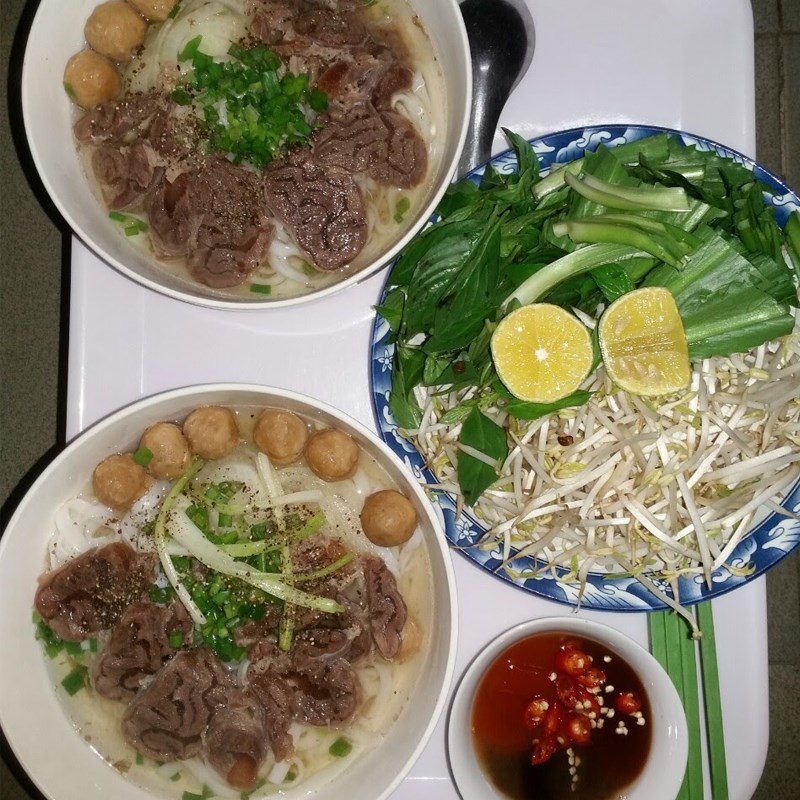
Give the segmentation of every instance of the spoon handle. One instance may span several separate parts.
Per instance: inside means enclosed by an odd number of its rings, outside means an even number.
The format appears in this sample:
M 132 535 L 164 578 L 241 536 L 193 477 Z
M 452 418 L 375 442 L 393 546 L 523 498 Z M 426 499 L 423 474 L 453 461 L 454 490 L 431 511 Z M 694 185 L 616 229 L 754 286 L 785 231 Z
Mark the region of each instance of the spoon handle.
M 508 98 L 530 59 L 531 43 L 526 23 L 517 8 L 506 0 L 464 0 L 460 6 L 472 54 L 473 105 L 464 148 L 458 167 L 458 175 L 462 176 L 489 159 L 499 118 Z

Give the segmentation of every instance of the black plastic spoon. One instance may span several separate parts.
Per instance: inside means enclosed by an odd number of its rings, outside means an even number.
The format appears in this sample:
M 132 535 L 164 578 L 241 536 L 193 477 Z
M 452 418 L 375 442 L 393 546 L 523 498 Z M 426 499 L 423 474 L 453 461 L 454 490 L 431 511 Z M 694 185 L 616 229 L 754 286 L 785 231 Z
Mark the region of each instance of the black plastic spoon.
M 473 108 L 464 148 L 459 164 L 458 174 L 462 175 L 489 159 L 500 114 L 511 92 L 528 69 L 533 55 L 535 38 L 533 21 L 525 0 L 464 0 L 460 6 L 471 48 L 473 83 Z

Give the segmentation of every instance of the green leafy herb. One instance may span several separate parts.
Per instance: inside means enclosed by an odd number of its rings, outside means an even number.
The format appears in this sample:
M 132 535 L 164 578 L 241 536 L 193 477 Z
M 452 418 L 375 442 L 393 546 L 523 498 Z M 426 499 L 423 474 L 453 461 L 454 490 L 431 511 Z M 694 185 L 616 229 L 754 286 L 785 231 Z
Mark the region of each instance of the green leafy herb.
M 554 404 L 533 404 L 512 398 L 498 382 L 490 351 L 491 335 L 503 316 L 521 305 L 544 301 L 597 316 L 602 307 L 640 286 L 664 286 L 674 294 L 684 324 L 691 358 L 738 353 L 791 332 L 797 297 L 792 269 L 800 279 L 800 213 L 794 211 L 781 232 L 773 209 L 764 203 L 763 187 L 743 165 L 661 134 L 611 148 L 602 144 L 579 160 L 556 167 L 542 179 L 536 154 L 522 136 L 505 131 L 517 157 L 518 172 L 501 172 L 488 164 L 479 181 L 466 178 L 448 187 L 437 209 L 438 220 L 406 246 L 395 265 L 383 304 L 377 310 L 389 323 L 394 351 L 389 406 L 400 428 L 416 430 L 423 419 L 416 391 L 423 386 L 428 397 L 472 387 L 470 398 L 445 409 L 438 421 L 445 425 L 462 424 L 460 444 L 486 456 L 476 458 L 460 450 L 457 476 L 466 503 L 473 504 L 497 476 L 492 464 L 508 451 L 504 431 L 483 413 L 496 406 L 513 418 L 529 420 L 588 402 L 590 394 L 580 390 Z
M 518 419 L 535 420 L 566 408 L 583 406 L 591 397 L 593 393 L 582 390 L 578 390 L 561 399 L 552 403 L 539 403 L 527 402 L 514 399 L 509 401 L 505 409 L 510 415 Z
M 473 408 L 463 423 L 459 439 L 460 444 L 469 446 L 500 463 L 508 456 L 508 447 L 505 430 L 475 408 Z M 467 505 L 473 505 L 481 495 L 498 477 L 498 471 L 484 462 L 462 451 L 458 458 L 458 480 Z
M 179 649 L 182 645 L 184 640 L 183 636 L 183 632 L 179 630 L 175 630 L 170 633 L 168 638 L 169 644 L 172 649 Z

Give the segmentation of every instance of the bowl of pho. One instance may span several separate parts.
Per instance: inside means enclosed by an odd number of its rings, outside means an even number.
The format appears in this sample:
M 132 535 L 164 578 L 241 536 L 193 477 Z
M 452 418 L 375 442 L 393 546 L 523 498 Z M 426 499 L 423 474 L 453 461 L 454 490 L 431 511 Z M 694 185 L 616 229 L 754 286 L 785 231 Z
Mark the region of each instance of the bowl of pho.
M 456 0 L 117 0 L 76 2 L 65 15 L 58 0 L 44 0 L 37 11 L 26 47 L 22 85 L 23 115 L 30 148 L 44 185 L 70 226 L 100 257 L 127 276 L 152 289 L 192 303 L 229 308 L 284 306 L 328 295 L 369 276 L 390 261 L 428 219 L 453 175 L 463 144 L 471 101 L 471 57 Z
M 106 418 L 77 439 L 45 470 L 18 507 L 0 544 L 0 573 L 6 587 L 0 625 L 9 645 L 0 657 L 0 673 L 18 688 L 0 698 L 0 722 L 15 754 L 41 791 L 50 798 L 160 798 L 306 796 L 386 797 L 405 775 L 427 741 L 441 711 L 452 674 L 456 632 L 455 588 L 450 560 L 434 509 L 386 446 L 355 421 L 329 407 L 293 393 L 242 384 L 219 384 L 173 391 L 143 400 Z

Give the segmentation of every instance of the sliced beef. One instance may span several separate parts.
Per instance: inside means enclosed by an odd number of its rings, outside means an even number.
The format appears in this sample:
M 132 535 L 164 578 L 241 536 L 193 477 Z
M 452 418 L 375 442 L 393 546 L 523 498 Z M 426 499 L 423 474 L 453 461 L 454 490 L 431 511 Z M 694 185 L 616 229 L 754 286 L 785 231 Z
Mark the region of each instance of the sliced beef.
M 299 654 L 295 659 L 295 670 L 289 678 L 294 689 L 292 710 L 294 719 L 302 723 L 316 725 L 340 724 L 350 719 L 355 712 L 358 702 L 358 682 L 352 664 L 341 658 L 329 660 L 309 659 Z
M 155 576 L 156 556 L 152 553 L 137 553 L 125 542 L 115 542 L 89 551 L 71 560 L 60 568 L 41 576 L 35 599 L 35 607 L 44 620 L 59 637 L 67 641 L 79 641 L 93 636 L 115 624 L 131 604 L 140 600 Z
M 316 87 L 327 94 L 330 101 L 335 101 L 346 107 L 370 101 L 378 109 L 391 108 L 391 100 L 396 93 L 410 89 L 412 84 L 412 72 L 408 67 L 396 60 L 387 60 L 373 56 L 367 53 L 362 53 L 351 59 L 338 60 L 325 69 L 316 81 Z
M 246 648 L 263 640 L 274 638 L 277 632 L 282 613 L 279 607 L 268 603 L 265 607 L 265 616 L 260 620 L 251 620 L 243 623 L 234 630 L 234 638 L 237 645 Z
M 279 761 L 283 760 L 292 753 L 294 746 L 292 737 L 288 730 L 292 717 L 294 689 L 288 677 L 292 669 L 291 657 L 280 650 L 274 640 L 261 641 L 250 648 L 248 652 L 250 663 L 246 676 L 247 687 L 266 709 L 267 734 L 275 759 Z
M 121 724 L 126 740 L 140 753 L 157 761 L 170 761 L 190 758 L 198 754 L 202 747 L 202 736 L 216 711 L 226 705 L 233 685 L 224 665 L 211 650 L 204 647 L 179 652 L 157 673 L 150 684 L 136 695 L 126 710 Z
M 125 95 L 122 99 L 109 100 L 88 111 L 75 123 L 74 133 L 78 141 L 84 143 L 88 142 L 97 143 L 110 141 L 121 142 L 126 139 L 133 139 L 144 130 L 159 110 L 164 108 L 164 100 L 155 93 L 133 93 Z
M 267 711 L 253 694 L 235 689 L 229 696 L 227 705 L 214 713 L 204 734 L 203 741 L 205 758 L 230 786 L 240 790 L 252 789 L 258 777 L 258 771 L 265 760 L 269 747 Z
M 294 19 L 293 26 L 297 41 L 306 41 L 332 48 L 363 48 L 371 37 L 364 24 L 356 12 L 344 11 L 339 11 L 323 7 L 308 7 Z
M 285 159 L 273 162 L 265 171 L 264 186 L 266 203 L 278 219 L 285 224 L 301 248 L 318 269 L 329 271 L 339 269 L 353 260 L 363 248 L 367 239 L 366 213 L 362 196 L 352 176 L 335 166 L 321 167 L 313 161 L 308 153 L 301 151 Z
M 374 641 L 381 655 L 387 659 L 394 659 L 398 654 L 402 644 L 402 634 L 407 618 L 407 611 L 405 603 L 398 589 L 394 576 L 380 558 L 372 556 L 363 558 L 369 608 L 369 619 Z
M 144 198 L 160 179 L 163 171 L 159 165 L 156 153 L 148 146 L 139 141 L 129 146 L 101 145 L 92 154 L 92 168 L 99 184 L 106 206 L 111 209 L 136 209 L 140 207 Z
M 248 0 L 246 11 L 251 17 L 250 29 L 254 36 L 268 44 L 274 44 L 282 40 L 286 34 L 292 34 L 294 20 L 299 10 L 299 0 Z
M 166 181 L 153 193 L 148 212 L 153 243 L 160 255 L 173 256 L 185 255 L 193 275 L 201 282 L 214 288 L 223 288 L 238 285 L 265 259 L 273 230 L 263 213 L 260 180 L 255 172 L 235 165 L 223 158 L 210 159 L 201 169 L 180 174 L 174 181 Z
M 331 168 L 336 167 L 351 173 L 364 173 L 383 185 L 401 188 L 409 188 L 417 185 L 424 179 L 427 169 L 427 150 L 424 142 L 414 126 L 407 118 L 391 110 L 378 110 L 369 104 L 361 104 L 341 114 L 317 134 L 314 149 L 315 159 L 321 164 Z
M 193 623 L 182 603 L 175 601 L 165 607 L 148 602 L 135 603 L 129 607 L 115 626 L 107 643 L 93 665 L 93 684 L 98 693 L 108 698 L 127 702 L 136 694 L 145 679 L 156 673 L 175 652 L 169 641 L 171 636 L 176 632 L 180 634 L 182 644 L 188 645 L 192 643 Z

